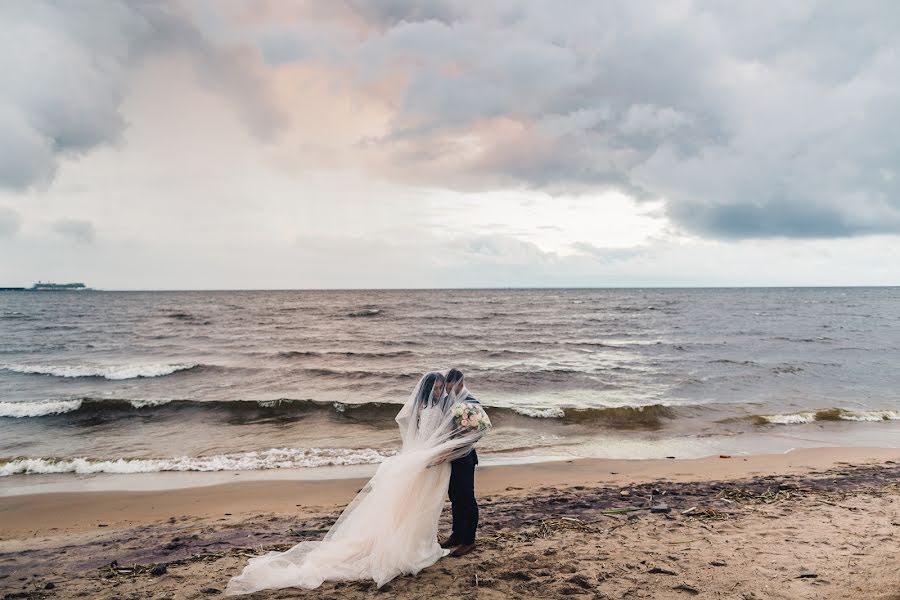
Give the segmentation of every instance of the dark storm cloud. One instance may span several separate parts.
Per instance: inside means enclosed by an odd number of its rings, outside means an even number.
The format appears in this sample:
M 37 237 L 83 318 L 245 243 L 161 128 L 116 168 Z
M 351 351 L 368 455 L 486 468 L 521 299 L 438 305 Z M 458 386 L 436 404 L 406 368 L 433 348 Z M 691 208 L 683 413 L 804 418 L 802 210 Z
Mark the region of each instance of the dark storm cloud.
M 254 54 L 237 48 L 217 48 L 209 45 L 178 4 L 164 2 L 90 1 L 73 3 L 32 0 L 0 2 L 0 71 L 4 80 L 0 90 L 0 186 L 17 189 L 51 180 L 62 157 L 76 155 L 118 140 L 127 124 L 120 110 L 132 72 L 145 58 L 166 53 L 180 53 L 188 56 L 201 79 L 211 88 L 235 100 L 255 132 L 265 135 L 276 129 L 278 117 L 259 96 L 263 81 L 253 70 Z

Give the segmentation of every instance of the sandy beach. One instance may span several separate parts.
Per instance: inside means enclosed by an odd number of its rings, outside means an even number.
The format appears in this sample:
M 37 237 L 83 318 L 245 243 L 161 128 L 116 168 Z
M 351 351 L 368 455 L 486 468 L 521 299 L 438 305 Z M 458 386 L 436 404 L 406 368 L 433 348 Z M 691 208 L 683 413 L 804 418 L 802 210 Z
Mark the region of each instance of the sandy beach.
M 900 522 L 900 451 L 893 449 L 817 449 L 774 455 L 715 457 L 692 460 L 583 460 L 479 468 L 477 484 L 482 511 L 478 551 L 461 559 L 444 559 L 415 577 L 398 578 L 379 591 L 370 582 L 330 583 L 313 592 L 292 589 L 254 595 L 261 598 L 361 598 L 376 595 L 400 598 L 672 598 L 692 596 L 718 598 L 899 598 L 900 572 L 893 561 Z M 239 571 L 249 556 L 321 537 L 364 481 L 345 479 L 325 481 L 258 481 L 162 491 L 54 493 L 0 497 L 0 588 L 8 598 L 202 598 L 220 596 L 229 577 Z

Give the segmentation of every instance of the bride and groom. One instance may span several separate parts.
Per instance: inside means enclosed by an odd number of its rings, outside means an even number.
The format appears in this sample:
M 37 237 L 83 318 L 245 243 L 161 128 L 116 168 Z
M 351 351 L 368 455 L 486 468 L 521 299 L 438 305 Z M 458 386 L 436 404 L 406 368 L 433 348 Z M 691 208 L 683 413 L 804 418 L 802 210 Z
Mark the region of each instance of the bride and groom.
M 293 587 L 315 589 L 327 580 L 374 580 L 379 588 L 399 575 L 417 573 L 446 555 L 463 556 L 473 550 L 478 519 L 478 507 L 474 493 L 474 470 L 479 460 L 473 446 L 491 427 L 489 419 L 477 400 L 467 391 L 463 374 L 456 368 L 446 372 L 429 372 L 422 377 L 396 417 L 403 443 L 400 452 L 381 463 L 375 474 L 346 508 L 322 540 L 302 542 L 284 552 L 273 552 L 251 559 L 240 575 L 232 578 L 227 587 L 228 595 L 246 594 L 260 590 Z M 438 524 L 446 492 L 452 502 L 452 534 L 445 542 L 437 542 Z

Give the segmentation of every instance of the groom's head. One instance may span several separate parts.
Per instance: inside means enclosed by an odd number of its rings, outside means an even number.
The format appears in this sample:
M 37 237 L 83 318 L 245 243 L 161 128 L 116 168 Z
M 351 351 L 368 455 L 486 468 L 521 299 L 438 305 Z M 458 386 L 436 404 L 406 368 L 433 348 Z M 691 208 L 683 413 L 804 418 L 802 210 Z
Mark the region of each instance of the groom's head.
M 446 378 L 446 384 L 447 392 L 451 394 L 457 394 L 464 388 L 464 375 L 459 369 L 453 368 L 448 371 Z

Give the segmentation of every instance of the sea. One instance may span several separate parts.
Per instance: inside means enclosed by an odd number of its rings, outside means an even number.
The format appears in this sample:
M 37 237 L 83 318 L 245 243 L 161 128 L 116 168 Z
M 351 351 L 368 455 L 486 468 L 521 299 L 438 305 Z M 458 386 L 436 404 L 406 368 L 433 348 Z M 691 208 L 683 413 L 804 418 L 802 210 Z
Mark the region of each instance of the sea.
M 482 464 L 603 457 L 632 459 L 785 452 L 798 447 L 850 446 L 895 447 L 900 446 L 900 288 L 546 289 L 340 291 L 0 292 L 0 494 L 100 483 L 126 474 L 129 487 L 163 473 L 273 474 L 280 471 L 298 477 L 357 472 L 352 467 L 373 466 L 398 450 L 399 437 L 393 418 L 423 372 L 457 367 L 465 373 L 469 389 L 487 409 L 495 428 L 478 444 Z

